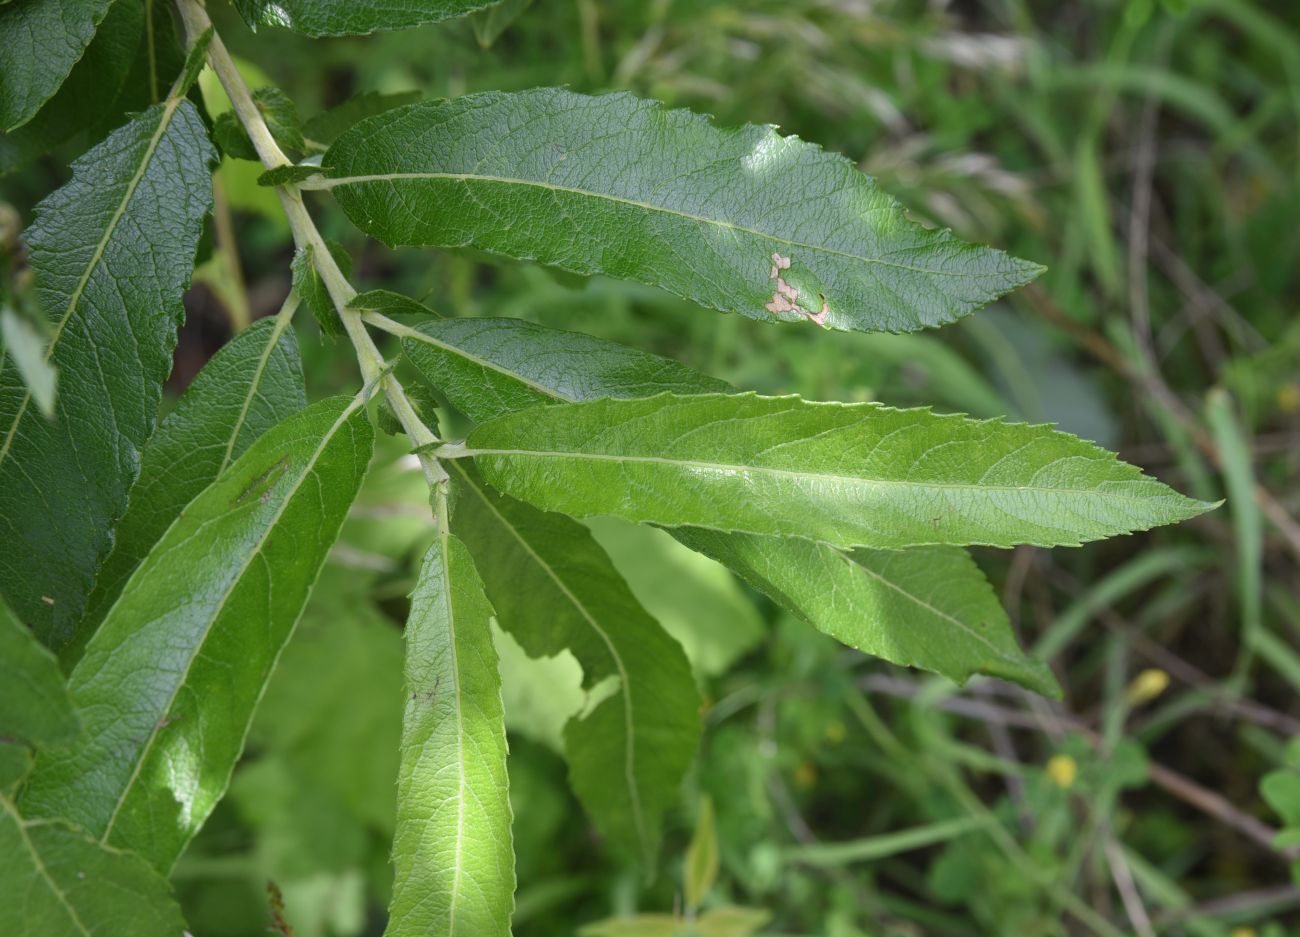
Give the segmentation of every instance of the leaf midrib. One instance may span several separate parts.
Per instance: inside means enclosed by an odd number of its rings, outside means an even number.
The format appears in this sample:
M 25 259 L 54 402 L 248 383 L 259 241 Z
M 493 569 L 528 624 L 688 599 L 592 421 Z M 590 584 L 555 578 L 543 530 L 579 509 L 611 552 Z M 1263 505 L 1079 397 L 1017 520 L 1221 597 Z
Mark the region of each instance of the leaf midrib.
M 499 522 L 546 573 L 597 634 L 605 645 L 618 670 L 621 683 L 620 692 L 624 701 L 624 723 L 627 740 L 624 768 L 625 782 L 628 788 L 638 839 L 647 854 L 649 841 L 638 788 L 635 782 L 635 745 L 633 704 L 627 671 L 621 656 L 608 634 L 552 568 L 518 532 L 514 526 L 497 509 L 468 475 L 453 462 L 451 464 L 465 482 Z
M 983 644 L 1000 659 L 1022 666 L 1020 662 L 995 645 L 988 637 L 972 628 L 960 619 L 936 607 L 885 576 L 878 573 L 859 562 L 849 553 L 827 546 L 839 553 L 864 573 L 930 613 L 949 622 L 968 635 Z
M 409 172 L 405 173 L 382 173 L 323 177 L 302 187 L 316 189 L 331 189 L 339 186 L 381 182 L 442 180 L 490 183 L 544 189 L 632 206 L 646 211 L 676 216 L 696 224 L 710 225 L 767 240 L 773 243 L 841 257 L 852 261 L 904 270 L 927 275 L 969 279 L 1006 279 L 1006 271 L 973 272 L 941 270 L 889 261 L 878 257 L 868 257 L 818 244 L 786 238 L 747 226 L 626 197 L 535 180 L 475 173 L 431 172 Z
M 234 449 L 239 436 L 243 429 L 254 398 L 266 373 L 271 358 L 281 337 L 290 323 L 299 301 L 294 293 L 287 302 L 286 307 L 277 317 L 271 329 L 257 366 L 252 376 L 239 413 L 228 438 L 222 461 L 215 477 L 219 477 L 233 460 Z
M 465 803 L 467 782 L 465 770 L 466 756 L 464 724 L 461 700 L 461 674 L 459 669 L 456 624 L 456 614 L 451 569 L 450 544 L 450 532 L 446 523 L 441 523 L 439 532 L 441 561 L 443 569 L 443 583 L 447 593 L 448 632 L 451 670 L 455 684 L 453 695 L 456 721 L 458 790 L 457 795 L 457 824 L 454 854 L 453 882 L 449 902 L 448 916 L 449 934 L 454 935 L 456 931 L 457 913 L 461 882 L 464 841 Z
M 967 490 L 985 492 L 1030 492 L 1067 495 L 1145 503 L 1151 501 L 1151 497 L 1104 492 L 1094 489 L 1039 486 L 987 485 L 970 483 L 920 482 L 897 479 L 868 478 L 735 463 L 724 463 L 656 456 L 626 455 L 549 450 L 485 449 L 466 447 L 455 452 L 454 457 L 509 456 L 566 459 L 641 464 L 658 464 L 691 469 L 762 474 L 801 479 L 820 479 L 862 486 L 878 486 L 949 490 Z M 1105 479 L 1103 483 L 1118 483 L 1139 482 L 1146 479 Z
M 12 816 L 19 834 L 31 857 L 40 876 L 44 879 L 80 932 L 88 937 L 92 937 L 92 932 L 81 920 L 76 910 L 57 883 L 50 874 L 46 865 L 27 832 L 27 824 L 5 797 L 0 797 L 0 806 Z
M 90 278 L 101 261 L 106 248 L 149 167 L 155 152 L 182 98 L 169 98 L 164 105 L 157 129 L 152 136 L 137 170 L 128 183 L 125 191 L 72 294 L 67 307 L 52 335 L 44 360 L 48 362 L 52 357 L 67 324 L 75 313 Z M 31 397 L 31 389 L 26 389 L 3 444 L 0 448 L 0 464 L 8 456 L 19 426 L 29 408 Z
M 261 552 L 285 511 L 318 461 L 322 453 L 340 428 L 363 403 L 357 397 L 343 411 L 326 433 L 303 467 L 297 479 L 267 523 L 265 530 L 248 552 L 245 559 L 208 620 L 182 675 L 175 684 L 165 705 L 160 708 L 161 714 L 135 761 L 132 772 L 114 806 L 100 840 L 101 844 L 107 845 L 119 812 L 127 800 L 152 748 L 163 728 L 159 726 L 169 712 L 181 690 L 187 683 L 189 675 L 209 637 L 213 626 L 220 617 L 230 596 L 239 586 L 249 568 Z M 179 516 L 173 526 L 181 521 Z
M 559 402 L 575 402 L 570 399 L 504 366 L 478 356 L 458 346 L 439 340 L 416 328 L 412 328 L 380 314 L 369 312 L 362 315 L 363 320 L 373 323 L 384 330 L 401 338 L 424 343 L 455 355 L 476 365 L 495 372 L 524 385 L 530 390 Z

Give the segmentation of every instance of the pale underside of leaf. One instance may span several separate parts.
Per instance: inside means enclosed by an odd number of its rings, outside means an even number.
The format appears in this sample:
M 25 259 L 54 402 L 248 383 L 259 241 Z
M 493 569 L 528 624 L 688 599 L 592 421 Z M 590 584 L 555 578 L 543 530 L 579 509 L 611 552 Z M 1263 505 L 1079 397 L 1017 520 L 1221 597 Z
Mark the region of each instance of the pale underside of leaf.
M 765 535 L 797 536 L 838 546 L 893 549 L 929 545 L 1069 545 L 1183 520 L 1212 507 L 1182 496 L 1093 445 L 1046 427 L 936 415 L 926 410 L 897 410 L 873 404 L 831 404 L 747 395 L 662 396 L 632 400 L 602 400 L 518 411 L 481 424 L 470 433 L 464 454 L 473 456 L 490 484 L 545 509 L 583 516 L 606 514 L 666 526 L 695 526 Z
M 393 846 L 395 881 L 386 936 L 395 937 L 472 936 L 503 937 L 509 933 L 514 886 L 511 816 L 506 775 L 506 742 L 500 680 L 490 627 L 492 613 L 466 547 L 444 530 L 425 557 L 406 628 L 406 687 L 409 694 L 403 722 L 402 759 L 398 782 L 397 828 Z
M 534 658 L 571 650 L 582 666 L 587 689 L 613 677 L 618 681 L 612 692 L 583 717 L 571 719 L 564 733 L 573 787 L 599 829 L 622 848 L 649 863 L 657 850 L 660 819 L 692 757 L 699 733 L 698 696 L 684 652 L 641 607 L 587 530 L 566 517 L 541 512 L 494 494 L 463 464 L 448 466 L 459 489 L 452 525 L 473 552 L 500 622 Z M 619 784 L 611 783 L 610 764 L 620 765 Z
M 363 122 L 339 139 L 324 157 L 325 180 L 355 224 L 390 244 L 471 247 L 553 265 L 583 275 L 603 274 L 658 286 L 707 307 L 766 320 L 815 321 L 836 329 L 906 331 L 949 323 L 1036 277 L 1041 267 L 909 222 L 899 205 L 845 159 L 768 127 L 716 128 L 703 117 L 620 94 L 590 97 L 552 88 L 511 94 L 487 93 L 400 108 Z M 778 274 L 783 269 L 825 295 L 801 299 L 808 310 L 778 300 L 793 295 Z
M 723 533 L 695 528 L 669 530 L 682 543 L 726 565 L 790 611 L 852 647 L 896 663 L 935 671 L 961 683 L 975 673 L 995 674 L 1051 696 L 1059 692 L 1049 670 L 1020 651 L 1002 607 L 976 564 L 959 548 L 921 548 L 901 552 L 860 550 L 850 552 L 800 539 Z M 443 321 L 393 330 L 403 338 L 403 351 L 458 407 L 476 419 L 485 419 L 544 403 L 571 402 L 599 397 L 643 397 L 671 389 L 683 394 L 715 392 L 720 382 L 671 362 L 595 339 L 518 321 L 470 319 L 466 326 L 448 329 Z M 655 386 L 660 377 L 668 377 L 667 386 Z
M 32 815 L 68 817 L 103 842 L 136 850 L 160 870 L 168 870 L 223 793 L 255 707 L 358 488 L 369 459 L 372 433 L 359 401 L 334 398 L 316 404 L 262 436 L 232 467 L 189 505 L 136 570 L 70 676 L 70 689 L 87 729 L 88 742 L 67 755 L 42 754 L 23 793 L 23 809 Z

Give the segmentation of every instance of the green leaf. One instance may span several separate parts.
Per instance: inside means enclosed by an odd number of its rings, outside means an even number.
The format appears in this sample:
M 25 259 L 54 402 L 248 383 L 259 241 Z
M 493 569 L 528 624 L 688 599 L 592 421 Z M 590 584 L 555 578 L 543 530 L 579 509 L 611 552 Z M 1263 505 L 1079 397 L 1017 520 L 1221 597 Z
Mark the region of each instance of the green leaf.
M 309 36 L 363 35 L 379 31 L 407 28 L 461 16 L 489 6 L 498 0 L 347 0 L 234 0 L 235 5 L 248 24 L 255 29 L 262 25 L 284 27 Z
M 682 543 L 728 566 L 791 612 L 852 647 L 898 664 L 926 668 L 962 683 L 976 672 L 995 674 L 1051 696 L 1060 693 L 1047 667 L 1020 652 L 1000 603 L 977 566 L 963 551 L 950 549 L 895 552 L 856 550 L 852 554 L 799 539 L 730 534 L 682 527 L 670 532 Z M 479 420 L 538 403 L 581 400 L 604 396 L 646 396 L 658 392 L 653 380 L 663 375 L 678 392 L 710 392 L 720 383 L 670 362 L 584 336 L 501 319 L 482 330 L 489 341 L 432 344 L 435 335 L 445 338 L 442 322 L 398 329 L 407 356 L 462 409 Z M 648 543 L 629 543 L 624 557 L 610 538 L 609 518 L 594 518 L 596 533 L 655 617 L 667 625 L 672 621 L 670 603 L 682 598 L 692 615 L 708 608 L 698 595 L 689 595 L 689 578 L 677 572 L 673 589 L 647 580 L 654 570 L 655 551 Z M 928 564 L 938 560 L 947 575 L 927 576 Z M 711 626 L 724 619 L 716 607 L 704 617 Z M 651 360 L 638 367 L 623 369 L 618 362 Z M 581 370 L 586 361 L 596 362 L 593 376 Z M 845 601 L 829 601 L 827 596 L 848 597 Z M 887 336 L 915 341 L 917 336 Z M 741 629 L 727 628 L 729 638 Z
M 967 551 L 953 547 L 916 547 L 901 551 L 859 549 L 847 552 L 806 540 L 723 533 L 697 528 L 680 528 L 673 532 L 682 543 L 721 562 L 784 607 L 846 645 L 899 665 L 917 667 L 942 674 L 960 685 L 979 672 L 1010 680 L 1044 695 L 1059 697 L 1060 691 L 1049 667 L 1020 650 L 1002 604 Z
M 132 71 L 145 35 L 144 8 L 140 0 L 118 0 L 112 4 L 85 52 L 57 91 L 32 118 L 15 130 L 0 134 L 0 173 L 13 171 L 80 133 L 87 132 L 100 136 L 117 123 L 124 112 L 115 106 Z M 155 102 L 156 98 L 141 102 L 136 110 Z M 6 13 L 0 11 L 0 24 L 5 23 Z M 106 116 L 120 118 L 106 125 Z
M 321 174 L 318 166 L 293 164 L 280 166 L 262 173 L 256 178 L 256 184 L 261 187 L 272 187 L 296 184 Z
M 55 93 L 85 52 L 110 7 L 110 0 L 26 0 L 0 6 L 0 129 L 9 130 L 26 122 Z
M 606 514 L 666 526 L 696 526 L 767 535 L 798 536 L 836 545 L 895 549 L 928 544 L 1068 545 L 1187 519 L 1212 506 L 1186 498 L 1093 445 L 1049 428 L 937 415 L 925 410 L 897 410 L 874 404 L 814 403 L 791 397 L 664 394 L 656 397 L 535 407 L 483 423 L 470 432 L 464 454 L 473 455 L 487 481 L 504 492 L 548 510 L 583 516 Z
M 17 737 L 35 746 L 62 746 L 71 743 L 79 734 L 79 723 L 68 695 L 64 677 L 55 658 L 12 613 L 0 600 L 0 737 Z
M 688 909 L 697 909 L 716 879 L 719 866 L 717 832 L 712 800 L 706 795 L 701 800 L 694 833 L 684 857 L 683 881 L 685 902 Z
M 681 644 L 696 673 L 705 678 L 720 676 L 765 639 L 768 630 L 754 603 L 731 572 L 684 541 L 678 542 L 669 532 L 608 517 L 592 517 L 584 522 L 647 611 Z
M 1279 770 L 1270 772 L 1263 777 L 1260 783 L 1260 792 L 1266 802 L 1283 820 L 1287 827 L 1300 827 L 1300 774 L 1290 770 Z
M 12 937 L 90 937 L 94 935 L 130 935 L 134 937 L 177 937 L 184 932 L 184 923 L 166 881 L 138 857 L 105 846 L 62 822 L 23 818 L 8 798 L 0 797 L 0 889 L 0 932 Z
M 294 103 L 283 91 L 273 85 L 266 85 L 252 90 L 251 97 L 277 144 L 285 150 L 300 152 L 305 149 L 301 121 Z M 212 135 L 224 154 L 244 160 L 259 161 L 259 155 L 236 114 L 232 110 L 216 115 Z
M 695 921 L 695 930 L 699 937 L 748 937 L 763 928 L 771 919 L 771 913 L 764 909 L 750 908 L 734 906 L 724 906 L 707 910 Z
M 611 918 L 585 925 L 578 931 L 579 937 L 748 937 L 762 928 L 772 917 L 766 910 L 731 906 L 725 906 L 708 910 L 689 923 L 674 915 L 664 914 L 648 914 Z
M 590 399 L 597 397 L 643 397 L 670 390 L 685 394 L 726 391 L 727 383 L 702 375 L 672 360 L 577 333 L 561 331 L 514 319 L 464 318 L 421 323 L 416 329 L 394 324 L 405 354 L 455 405 L 477 422 L 541 403 Z
M 342 337 L 346 332 L 332 299 L 316 268 L 312 255 L 313 247 L 309 244 L 296 250 L 291 265 L 293 290 L 311 311 L 323 333 L 334 338 Z M 327 248 L 344 275 L 351 275 L 352 259 L 343 246 L 333 241 L 325 241 Z
M 0 378 L 0 526 L 8 548 L 0 552 L 0 591 L 42 642 L 57 649 L 70 638 L 99 561 L 111 544 L 111 525 L 126 507 L 127 493 L 138 472 L 141 449 L 155 427 L 162 382 L 170 371 L 177 326 L 184 314 L 180 298 L 189 281 L 202 224 L 211 202 L 210 171 L 215 156 L 195 107 L 186 100 L 171 99 L 140 114 L 75 163 L 73 179 L 42 202 L 26 239 L 39 302 L 54 325 L 47 359 L 59 370 L 61 386 L 53 422 L 42 418 L 16 370 L 6 363 Z
M 25 789 L 21 806 L 31 815 L 65 816 L 105 843 L 138 851 L 159 870 L 168 870 L 224 792 L 255 707 L 362 479 L 370 454 L 373 435 L 359 400 L 332 398 L 316 404 L 264 434 L 221 477 L 190 503 L 134 573 L 70 676 L 70 689 L 90 740 L 70 755 L 41 754 Z
M 836 329 L 907 331 L 953 321 L 1037 276 L 1040 267 L 906 221 L 902 207 L 844 158 L 761 125 L 719 130 L 704 117 L 622 94 L 588 97 L 553 88 L 511 94 L 485 93 L 401 108 L 363 122 L 340 138 L 323 158 L 329 186 L 355 224 L 389 244 L 470 247 L 541 262 L 583 275 L 602 274 L 657 286 L 705 306 L 767 320 L 802 321 L 820 315 L 789 304 L 786 274 L 820 284 L 829 308 L 823 324 Z
M 358 293 L 349 303 L 350 307 L 364 312 L 368 311 L 388 315 L 418 316 L 420 322 L 429 317 L 443 318 L 441 314 L 422 303 L 391 290 L 377 289 Z
M 506 763 L 506 742 L 500 680 L 490 627 L 493 614 L 467 548 L 444 530 L 425 556 L 406 626 L 405 684 L 409 693 L 403 721 L 402 761 L 398 784 L 397 832 L 393 842 L 394 888 L 386 936 L 395 937 L 471 934 L 489 937 L 509 935 L 515 882 Z
M 76 634 L 62 655 L 65 663 L 75 659 L 119 595 L 126 581 L 185 506 L 211 483 L 265 431 L 307 406 L 297 340 L 287 315 L 255 322 L 218 351 L 202 370 L 144 448 L 138 480 L 132 488 L 126 512 L 116 526 L 113 547 L 101 566 Z
M 584 687 L 611 690 L 583 716 L 570 720 L 564 734 L 572 787 L 599 831 L 618 846 L 650 864 L 657 851 L 662 814 L 676 799 L 677 790 L 700 736 L 699 701 L 689 665 L 679 645 L 644 611 L 585 528 L 562 515 L 545 513 L 490 491 L 463 461 L 447 466 L 455 483 L 452 528 L 470 548 L 502 627 L 533 657 L 551 656 L 569 648 L 584 670 Z

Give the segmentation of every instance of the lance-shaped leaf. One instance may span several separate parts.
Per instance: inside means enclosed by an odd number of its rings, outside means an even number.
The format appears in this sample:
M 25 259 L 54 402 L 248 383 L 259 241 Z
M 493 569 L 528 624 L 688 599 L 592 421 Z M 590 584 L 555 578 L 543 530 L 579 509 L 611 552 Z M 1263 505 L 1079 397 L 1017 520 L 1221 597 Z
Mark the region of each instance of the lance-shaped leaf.
M 466 454 L 474 455 L 487 481 L 502 491 L 545 509 L 581 516 L 607 514 L 638 522 L 807 538 L 836 545 L 896 548 L 930 544 L 1069 545 L 1186 519 L 1211 507 L 1179 494 L 1094 445 L 1046 427 L 937 415 L 927 410 L 898 410 L 874 404 L 814 403 L 797 398 L 748 395 L 663 396 L 633 400 L 606 399 L 518 411 L 480 425 L 468 435 Z
M 72 180 L 42 202 L 26 238 L 38 297 L 55 330 L 47 356 L 61 375 L 53 420 L 44 419 L 16 370 L 7 361 L 0 375 L 0 536 L 8 547 L 0 553 L 0 591 L 42 642 L 56 648 L 69 640 L 101 558 L 110 546 L 112 525 L 125 509 L 128 491 L 139 469 L 141 450 L 155 427 L 162 383 L 170 370 L 177 326 L 184 314 L 180 298 L 189 281 L 202 224 L 211 202 L 210 170 L 215 155 L 193 104 L 175 97 L 140 114 L 74 164 Z
M 208 362 L 144 448 L 140 475 L 130 494 L 128 508 L 116 527 L 113 548 L 103 563 L 76 634 L 62 655 L 65 661 L 74 660 L 119 595 L 125 582 L 186 504 L 210 484 L 264 432 L 305 407 L 306 397 L 297 341 L 288 315 L 258 321 L 235 337 Z
M 1039 266 L 923 228 L 905 218 L 902 207 L 845 159 L 763 125 L 720 130 L 704 117 L 621 94 L 591 97 L 553 88 L 509 94 L 487 93 L 404 107 L 362 122 L 338 140 L 324 157 L 325 180 L 356 225 L 389 244 L 471 247 L 548 264 L 583 275 L 601 274 L 655 285 L 710 308 L 768 320 L 815 320 L 836 329 L 906 331 L 950 322 L 1036 277 Z
M 87 144 L 97 142 L 110 130 L 124 122 L 126 113 L 139 111 L 164 98 L 179 67 L 179 52 L 172 27 L 171 12 L 164 4 L 139 0 L 118 0 L 110 6 L 91 43 L 53 97 L 44 104 L 34 117 L 16 130 L 0 134 L 0 174 L 14 170 L 66 141 L 79 137 Z
M 585 527 L 561 515 L 545 513 L 490 491 L 463 461 L 449 465 L 456 487 L 452 527 L 473 553 L 501 626 L 512 634 L 531 657 L 552 656 L 568 648 L 583 667 L 585 687 L 610 690 L 590 712 L 570 720 L 565 729 L 565 749 L 572 787 L 599 831 L 623 849 L 650 863 L 657 852 L 662 813 L 673 801 L 699 738 L 698 697 L 688 662 L 680 646 L 642 608 Z
M 0 932 L 10 937 L 90 937 L 94 935 L 127 934 L 137 937 L 177 937 L 184 932 L 184 923 L 166 881 L 141 858 L 103 845 L 61 821 L 24 819 L 9 799 L 0 796 L 0 901 Z
M 387 937 L 429 937 L 462 934 L 503 937 L 509 934 L 515 884 L 506 762 L 507 750 L 499 673 L 490 625 L 493 614 L 466 546 L 444 530 L 425 556 L 405 630 L 406 648 L 405 678 L 408 694 L 403 721 L 396 832 L 393 844 L 394 883 Z
M 974 673 L 994 674 L 1051 696 L 1059 690 L 1046 666 L 1021 652 L 1000 603 L 975 562 L 957 548 L 917 548 L 900 552 L 860 549 L 849 552 L 798 538 L 766 537 L 679 527 L 670 531 L 681 543 L 726 565 L 788 610 L 850 646 L 892 662 L 934 671 L 963 684 Z M 542 403 L 571 402 L 603 396 L 641 397 L 672 389 L 680 393 L 709 393 L 722 383 L 674 363 L 592 338 L 512 320 L 469 319 L 421 324 L 413 329 L 384 320 L 383 325 L 403 337 L 403 352 L 464 411 L 480 421 Z M 463 323 L 485 323 L 480 328 L 446 329 Z M 668 386 L 655 387 L 659 376 L 668 377 Z
M 189 504 L 132 576 L 70 676 L 70 690 L 89 740 L 69 754 L 41 753 L 24 792 L 21 807 L 31 816 L 65 816 L 102 841 L 138 852 L 166 872 L 224 792 L 259 697 L 358 488 L 370 455 L 373 434 L 358 401 L 331 397 L 269 430 L 224 474 Z
M 26 0 L 0 6 L 0 129 L 9 130 L 25 122 L 57 91 L 84 53 L 110 6 L 110 0 Z
M 729 386 L 668 359 L 577 333 L 565 332 L 513 319 L 464 318 L 429 322 L 410 328 L 393 323 L 390 327 L 403 337 L 402 350 L 422 372 L 471 418 L 480 421 L 543 402 L 584 400 L 602 396 L 633 398 L 671 391 L 684 394 L 728 391 Z
M 12 613 L 4 602 L 0 599 L 0 737 L 19 738 L 34 746 L 59 746 L 73 742 L 79 731 L 79 724 L 67 692 L 64 676 L 55 658 Z
M 849 646 L 898 664 L 931 670 L 962 684 L 978 672 L 1011 680 L 1047 696 L 1059 696 L 1059 688 L 1046 664 L 1026 656 L 1017 644 L 1004 609 L 976 563 L 966 551 L 953 546 L 919 547 L 899 551 L 858 549 L 846 553 L 826 545 L 797 538 L 775 538 L 680 527 L 673 532 L 682 543 L 723 563 L 791 612 L 811 620 L 821 630 Z
M 235 0 L 236 7 L 251 27 L 256 28 L 261 25 L 285 27 L 310 36 L 364 35 L 378 31 L 407 28 L 461 16 L 492 5 L 500 0 L 346 0 Z

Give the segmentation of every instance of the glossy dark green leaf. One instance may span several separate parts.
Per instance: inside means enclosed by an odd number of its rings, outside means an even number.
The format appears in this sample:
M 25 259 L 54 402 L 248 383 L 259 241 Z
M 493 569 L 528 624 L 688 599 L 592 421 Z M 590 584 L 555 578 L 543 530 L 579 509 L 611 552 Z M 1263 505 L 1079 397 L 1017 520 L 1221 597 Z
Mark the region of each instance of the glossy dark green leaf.
M 468 934 L 496 937 L 509 935 L 515 882 L 501 681 L 490 626 L 493 614 L 467 548 L 444 530 L 425 556 L 406 625 L 405 683 L 408 694 L 403 721 L 402 759 L 398 785 L 397 829 L 393 844 L 395 879 L 386 937 L 432 937 Z
M 311 36 L 363 35 L 379 31 L 407 28 L 461 16 L 490 5 L 497 0 L 234 0 L 236 6 L 252 28 L 264 25 L 283 27 Z
M 143 452 L 140 475 L 132 489 L 127 510 L 116 526 L 113 548 L 103 562 L 73 641 L 62 655 L 65 661 L 74 660 L 121 592 L 127 580 L 185 505 L 209 485 L 265 431 L 307 406 L 298 344 L 288 316 L 260 320 L 236 336 L 209 361 L 147 444 Z
M 170 370 L 177 326 L 183 316 L 181 297 L 188 284 L 202 224 L 211 203 L 211 168 L 215 155 L 193 104 L 175 97 L 140 114 L 75 163 L 73 179 L 42 202 L 26 236 L 39 302 L 54 328 L 48 358 L 60 372 L 60 386 L 53 421 L 42 418 L 18 373 L 6 363 L 0 377 L 0 529 L 8 548 L 0 552 L 0 593 L 45 644 L 58 648 L 70 638 L 100 560 L 111 544 L 111 527 L 124 510 L 129 489 L 139 469 L 140 452 L 155 426 L 162 384 Z
M 548 510 L 583 516 L 606 514 L 637 522 L 806 538 L 835 545 L 892 549 L 935 544 L 1068 545 L 1184 520 L 1212 507 L 1183 496 L 1091 444 L 1047 427 L 937 415 L 927 410 L 898 410 L 874 404 L 815 403 L 796 398 L 749 395 L 664 396 L 536 407 L 499 417 L 473 429 L 466 444 L 487 480 L 498 489 Z
M 726 391 L 727 383 L 702 375 L 672 360 L 577 333 L 561 331 L 515 319 L 463 318 L 423 323 L 414 328 L 396 326 L 392 329 L 402 337 L 403 352 L 456 406 L 478 422 L 544 402 L 583 400 L 602 396 L 641 397 L 667 391 L 689 394 Z
M 0 932 L 9 937 L 95 937 L 120 934 L 135 937 L 179 937 L 184 931 L 184 923 L 166 881 L 139 857 L 106 846 L 58 820 L 35 820 L 22 817 L 9 799 L 0 796 L 0 904 Z
M 69 744 L 77 737 L 80 728 L 67 691 L 65 679 L 56 659 L 11 612 L 0 599 L 0 738 L 19 738 L 34 746 L 61 746 Z
M 680 542 L 721 562 L 796 615 L 852 647 L 896 663 L 924 668 L 963 682 L 975 673 L 996 674 L 1052 696 L 1059 692 L 1047 668 L 1020 651 L 1001 605 L 976 564 L 961 549 L 922 548 L 900 552 L 857 549 L 850 553 L 797 538 L 764 537 L 680 527 L 670 531 Z M 416 329 L 384 325 L 403 337 L 404 352 L 458 407 L 480 420 L 539 403 L 583 400 L 603 396 L 647 397 L 670 387 L 677 392 L 710 392 L 723 384 L 681 366 L 596 339 L 509 320 L 470 319 L 420 324 Z M 443 326 L 479 323 L 489 341 L 447 343 Z M 623 368 L 618 363 L 651 359 L 638 368 Z M 641 569 L 653 567 L 641 546 Z M 667 375 L 667 386 L 657 387 L 652 380 Z M 587 361 L 597 362 L 588 372 L 582 369 Z
M 799 538 L 775 538 L 680 527 L 673 532 L 682 543 L 725 564 L 779 604 L 849 646 L 900 665 L 925 668 L 962 684 L 978 673 L 1001 677 L 1048 696 L 1059 696 L 1060 690 L 1047 665 L 1025 655 L 1018 645 L 1001 602 L 968 552 L 956 547 L 917 547 L 899 551 L 859 549 L 847 552 Z
M 602 274 L 657 286 L 711 308 L 768 320 L 815 320 L 836 329 L 906 331 L 953 321 L 1037 276 L 1040 267 L 907 221 L 901 206 L 844 158 L 760 125 L 721 130 L 701 116 L 621 94 L 589 97 L 554 88 L 510 94 L 485 93 L 401 108 L 363 122 L 341 137 L 323 158 L 329 186 L 356 225 L 389 244 L 471 247 L 548 264 L 582 275 Z M 797 285 L 802 298 L 790 303 Z
M 65 816 L 102 841 L 138 852 L 159 870 L 168 870 L 224 792 L 257 702 L 360 484 L 370 456 L 373 435 L 359 401 L 331 397 L 265 432 L 222 476 L 192 501 L 136 570 L 70 676 L 70 691 L 83 719 L 88 741 L 68 755 L 41 754 L 23 793 L 22 807 L 29 816 Z
M 699 699 L 687 660 L 679 645 L 644 611 L 585 528 L 563 515 L 545 513 L 490 491 L 463 461 L 449 465 L 456 491 L 452 527 L 470 548 L 502 627 L 533 657 L 551 656 L 569 649 L 582 665 L 586 689 L 598 688 L 597 703 L 584 715 L 571 719 L 565 729 L 565 751 L 572 787 L 599 831 L 620 848 L 650 864 L 657 853 L 662 815 L 677 797 L 677 788 L 692 758 L 700 734 Z
M 145 35 L 144 4 L 139 0 L 117 0 L 109 8 L 93 39 L 58 90 L 31 119 L 15 130 L 0 134 L 0 173 L 11 171 L 29 162 L 77 134 L 103 124 L 105 113 L 114 113 L 114 101 L 121 95 Z M 0 31 L 4 30 L 5 12 L 0 12 Z M 154 102 L 144 101 L 142 107 Z
M 0 129 L 9 130 L 26 122 L 57 91 L 86 50 L 108 10 L 111 0 L 25 0 L 0 6 Z
M 27 123 L 8 133 L 0 132 L 0 174 L 11 171 L 50 151 L 53 147 L 70 143 L 71 156 L 94 144 L 127 120 L 127 116 L 165 99 L 184 62 L 168 4 L 155 0 L 115 0 L 84 55 L 55 95 Z

